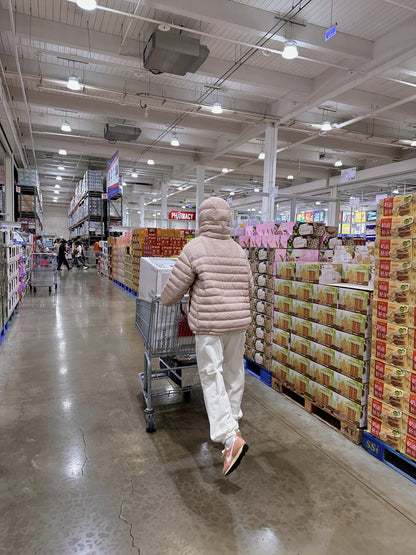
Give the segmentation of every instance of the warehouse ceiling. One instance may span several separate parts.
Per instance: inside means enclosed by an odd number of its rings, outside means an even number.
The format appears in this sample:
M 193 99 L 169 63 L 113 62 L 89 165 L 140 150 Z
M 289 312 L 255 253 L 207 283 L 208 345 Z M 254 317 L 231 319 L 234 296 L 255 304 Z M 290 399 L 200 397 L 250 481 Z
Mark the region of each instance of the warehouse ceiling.
M 340 169 L 354 166 L 364 169 L 416 157 L 416 148 L 410 145 L 416 134 L 416 5 L 414 0 L 246 0 L 234 1 L 214 0 L 99 0 L 94 11 L 83 10 L 72 0 L 0 0 L 1 122 L 21 166 L 38 167 L 45 202 L 49 204 L 56 193 L 56 175 L 61 175 L 59 203 L 68 204 L 76 182 L 87 168 L 105 169 L 107 160 L 119 149 L 126 196 L 131 208 L 138 202 L 139 192 L 146 192 L 146 203 L 158 198 L 162 181 L 169 181 L 169 206 L 195 203 L 196 167 L 201 164 L 206 167 L 206 189 L 210 194 L 243 196 L 262 184 L 263 162 L 257 158 L 264 146 L 265 126 L 274 122 L 278 127 L 277 185 L 281 189 L 340 174 Z M 196 72 L 181 76 L 168 73 L 154 74 L 143 67 L 143 50 L 154 30 L 169 28 L 166 32 L 196 38 L 209 48 L 209 55 Z M 104 124 L 140 127 L 141 133 L 136 141 L 112 144 L 104 139 Z M 281 55 L 286 40 L 296 40 L 300 56 L 285 60 Z M 81 84 L 80 92 L 67 89 L 69 76 L 76 76 Z M 325 42 L 325 31 L 337 24 L 336 35 Z M 215 101 L 222 104 L 223 114 L 210 112 Z M 324 120 L 332 123 L 331 131 L 320 131 Z M 71 132 L 60 131 L 63 121 L 70 123 Z M 170 146 L 173 134 L 179 139 L 180 146 Z M 342 160 L 343 167 L 333 167 L 337 159 Z M 58 155 L 58 149 L 66 149 L 67 156 Z M 146 161 L 151 158 L 156 162 L 151 167 Z

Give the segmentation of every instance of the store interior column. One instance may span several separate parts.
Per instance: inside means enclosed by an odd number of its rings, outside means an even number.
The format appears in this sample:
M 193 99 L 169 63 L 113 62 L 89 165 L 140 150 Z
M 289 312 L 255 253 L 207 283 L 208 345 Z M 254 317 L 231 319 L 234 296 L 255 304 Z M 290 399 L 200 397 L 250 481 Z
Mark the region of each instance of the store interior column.
M 335 200 L 329 203 L 328 217 L 327 224 L 331 226 L 335 226 L 338 227 L 339 223 L 340 203 L 339 201 L 335 201 L 338 195 L 338 186 L 332 186 L 330 192 L 330 197 Z
M 275 185 L 276 179 L 276 168 L 278 128 L 276 124 L 268 122 L 266 125 L 265 134 L 265 143 L 264 150 L 265 154 L 263 178 L 263 194 L 268 193 L 263 196 L 262 205 L 262 219 L 264 222 L 269 221 L 274 221 L 274 212 L 275 198 L 270 195 Z
M 169 180 L 165 179 L 163 179 L 161 186 L 161 225 L 162 229 L 167 229 L 168 225 L 167 202 L 167 196 L 169 184 Z
M 205 167 L 201 165 L 197 165 L 197 177 L 196 200 L 196 230 L 198 230 L 198 210 L 201 203 L 203 202 L 204 198 L 205 171 Z
M 140 196 L 140 227 L 143 228 L 145 227 L 145 196 L 146 195 L 142 194 Z

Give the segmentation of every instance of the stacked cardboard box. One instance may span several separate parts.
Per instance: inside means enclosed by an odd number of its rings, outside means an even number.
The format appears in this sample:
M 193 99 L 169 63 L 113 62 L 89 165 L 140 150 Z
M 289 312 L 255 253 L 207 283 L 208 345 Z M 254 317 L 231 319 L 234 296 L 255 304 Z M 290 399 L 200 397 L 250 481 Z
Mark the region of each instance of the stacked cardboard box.
M 241 236 L 238 241 L 246 246 L 256 286 L 252 307 L 253 314 L 252 323 L 246 335 L 246 356 L 272 372 L 275 377 L 359 427 L 365 426 L 369 371 L 370 346 L 371 292 L 362 290 L 373 277 L 371 264 L 356 264 L 371 261 L 371 248 L 364 253 L 362 246 L 348 247 L 334 236 L 334 230 L 318 225 L 285 223 L 272 230 L 273 235 L 267 234 L 267 223 L 256 227 L 255 233 L 266 231 L 264 235 Z M 344 290 L 342 282 L 355 285 Z M 342 262 L 332 263 L 334 259 Z
M 132 259 L 133 285 L 132 289 L 137 293 L 139 289 L 140 279 L 140 260 L 143 255 L 144 242 L 146 237 L 148 236 L 148 232 L 147 228 L 139 228 L 132 231 Z
M 178 256 L 187 242 L 185 235 L 185 230 L 170 229 L 148 228 L 148 236 L 145 238 L 143 248 L 143 255 L 149 257 L 165 257 Z
M 110 279 L 112 279 L 112 271 L 111 264 L 112 248 L 113 244 L 112 243 L 113 238 L 110 237 L 108 241 L 103 241 L 105 240 L 100 241 L 100 249 L 99 266 L 99 270 L 101 274 Z
M 380 203 L 380 211 L 376 229 L 376 266 L 373 319 L 373 343 L 371 359 L 369 414 L 368 428 L 370 432 L 401 452 L 416 460 L 416 279 L 416 254 L 415 249 L 416 223 L 416 198 L 411 195 L 383 199 Z

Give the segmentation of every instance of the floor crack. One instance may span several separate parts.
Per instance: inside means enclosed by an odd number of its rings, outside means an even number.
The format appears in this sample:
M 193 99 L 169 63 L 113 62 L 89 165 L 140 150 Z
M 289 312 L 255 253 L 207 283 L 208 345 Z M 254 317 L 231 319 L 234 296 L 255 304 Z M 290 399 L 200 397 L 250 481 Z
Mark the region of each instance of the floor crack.
M 87 447 L 85 438 L 85 434 L 83 430 L 80 427 L 80 431 L 82 435 L 83 444 L 84 448 L 84 454 L 85 458 L 81 468 L 81 475 L 84 476 L 84 470 L 86 465 L 88 461 L 87 451 Z
M 137 550 L 138 554 L 140 555 L 140 550 L 135 544 L 135 540 L 134 536 L 132 532 L 133 526 L 133 524 L 131 523 L 123 517 L 122 512 L 123 514 L 123 507 L 124 505 L 127 501 L 135 492 L 134 485 L 134 481 L 135 477 L 131 478 L 131 488 L 130 492 L 122 501 L 120 505 L 119 518 L 121 520 L 126 524 L 129 526 L 129 532 L 132 542 L 132 547 Z

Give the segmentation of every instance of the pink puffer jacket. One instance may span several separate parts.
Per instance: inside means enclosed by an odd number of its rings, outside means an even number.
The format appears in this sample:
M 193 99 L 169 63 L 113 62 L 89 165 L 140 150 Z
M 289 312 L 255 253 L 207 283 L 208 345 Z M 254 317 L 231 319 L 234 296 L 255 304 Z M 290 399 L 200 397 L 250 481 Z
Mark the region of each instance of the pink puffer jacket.
M 167 307 L 175 304 L 189 291 L 189 301 L 188 320 L 191 330 L 197 334 L 221 335 L 225 333 L 233 333 L 245 331 L 250 323 L 250 298 L 254 290 L 253 279 L 246 254 L 239 245 L 230 238 L 230 228 L 231 212 L 227 202 L 220 198 L 212 197 L 201 203 L 199 211 L 200 236 L 189 242 L 182 251 L 161 294 L 161 300 Z

